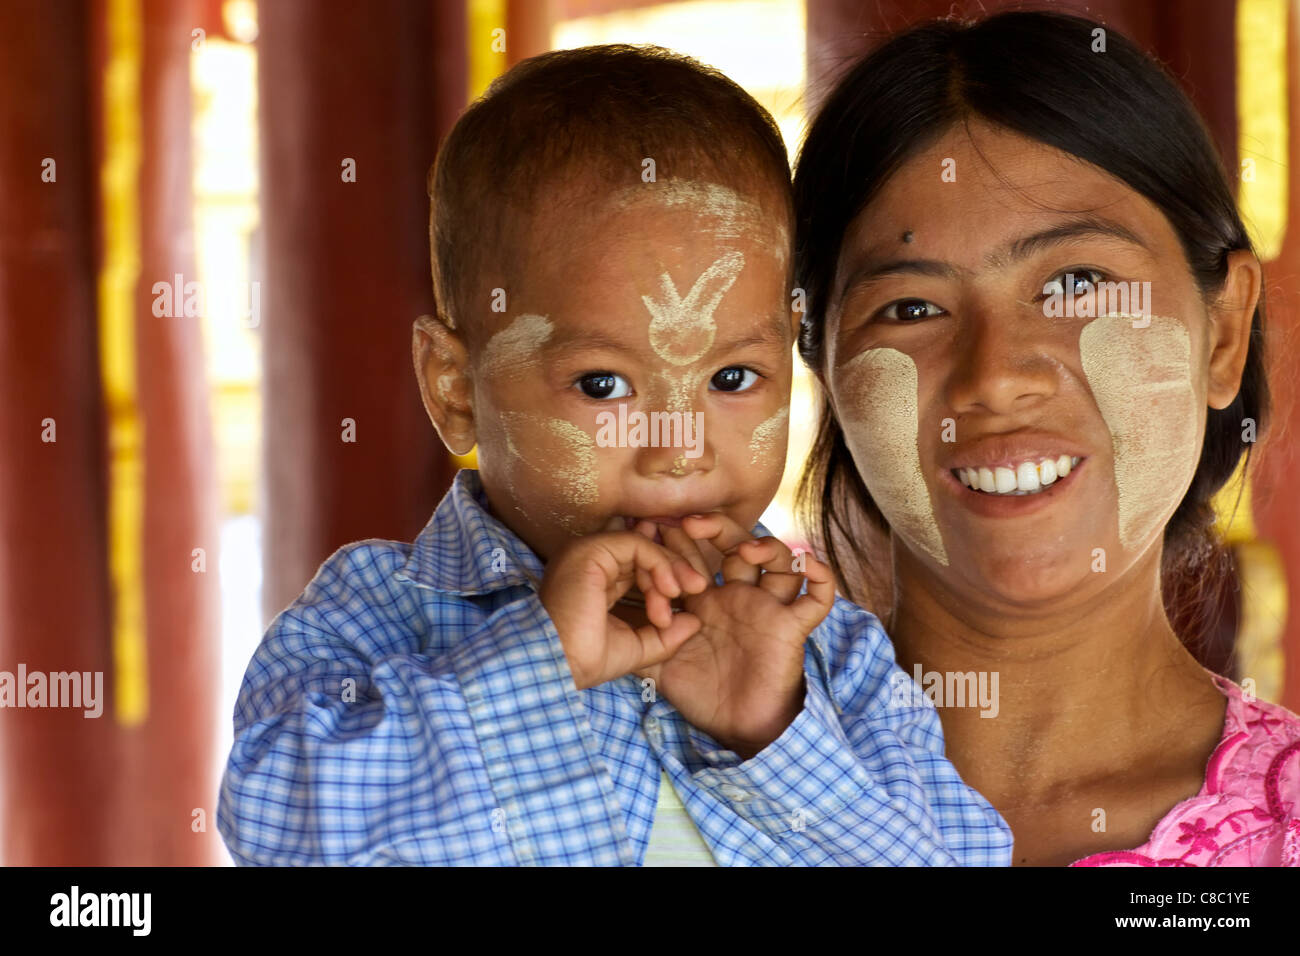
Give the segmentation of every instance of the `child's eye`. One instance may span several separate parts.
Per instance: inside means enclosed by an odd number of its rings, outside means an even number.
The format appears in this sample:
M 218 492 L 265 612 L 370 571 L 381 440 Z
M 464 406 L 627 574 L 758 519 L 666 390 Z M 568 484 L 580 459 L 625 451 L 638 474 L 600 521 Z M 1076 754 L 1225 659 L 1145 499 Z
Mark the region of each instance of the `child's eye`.
M 625 398 L 631 393 L 630 385 L 623 377 L 609 372 L 602 371 L 581 376 L 575 383 L 586 396 L 595 399 Z
M 713 376 L 710 382 L 710 387 L 719 391 L 737 392 L 749 389 L 758 379 L 758 374 L 752 370 L 741 366 L 731 366 L 722 369 Z
M 1067 295 L 1067 289 L 1075 297 L 1085 296 L 1095 291 L 1097 286 L 1104 278 L 1103 274 L 1097 270 L 1080 267 L 1074 267 L 1056 275 L 1043 286 L 1043 297 Z
M 918 299 L 904 299 L 891 303 L 880 310 L 879 317 L 905 322 L 913 321 L 938 315 L 944 314 L 944 310 L 933 303 Z

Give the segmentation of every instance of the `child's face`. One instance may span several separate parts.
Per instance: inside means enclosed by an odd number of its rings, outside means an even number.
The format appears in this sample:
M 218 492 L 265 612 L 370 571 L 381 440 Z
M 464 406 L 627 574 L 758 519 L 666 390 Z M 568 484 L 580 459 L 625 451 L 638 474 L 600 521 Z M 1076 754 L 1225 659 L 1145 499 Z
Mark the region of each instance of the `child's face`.
M 795 329 L 787 285 L 788 239 L 783 223 L 761 214 L 751 201 L 719 186 L 673 181 L 635 186 L 592 207 L 549 203 L 529 237 L 515 245 L 521 252 L 514 283 L 492 280 L 482 288 L 485 304 L 496 287 L 505 291 L 501 310 L 476 313 L 469 372 L 479 467 L 493 510 L 545 560 L 573 536 L 621 525 L 617 519 L 652 518 L 669 524 L 691 513 L 722 511 L 746 528 L 752 526 L 774 495 L 783 473 Z
M 1056 150 L 1005 131 L 977 126 L 953 130 L 902 168 L 855 221 L 844 240 L 828 315 L 825 378 L 856 465 L 910 558 L 959 589 L 1022 605 L 1100 589 L 1157 543 L 1196 472 L 1209 404 L 1224 408 L 1234 397 L 1245 358 L 1242 318 L 1248 328 L 1253 296 L 1220 313 L 1209 313 L 1172 227 L 1156 206 L 1105 172 Z M 985 492 L 967 486 L 967 468 L 999 468 L 1016 480 Z M 1063 456 L 1073 464 L 1069 476 L 1045 483 Z M 1125 306 L 1107 282 L 1124 283 L 1131 301 Z M 1075 298 L 1051 297 L 1069 282 Z M 1143 311 L 1147 319 L 1103 315 Z M 1097 304 L 1098 288 L 1116 298 Z

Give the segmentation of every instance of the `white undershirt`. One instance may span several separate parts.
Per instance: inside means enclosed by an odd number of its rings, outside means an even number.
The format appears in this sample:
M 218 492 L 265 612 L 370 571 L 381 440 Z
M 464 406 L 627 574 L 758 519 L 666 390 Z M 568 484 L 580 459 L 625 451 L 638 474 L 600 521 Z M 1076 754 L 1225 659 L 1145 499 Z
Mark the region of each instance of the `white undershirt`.
M 717 866 L 707 845 L 672 786 L 668 773 L 662 767 L 658 795 L 653 824 L 643 866 Z

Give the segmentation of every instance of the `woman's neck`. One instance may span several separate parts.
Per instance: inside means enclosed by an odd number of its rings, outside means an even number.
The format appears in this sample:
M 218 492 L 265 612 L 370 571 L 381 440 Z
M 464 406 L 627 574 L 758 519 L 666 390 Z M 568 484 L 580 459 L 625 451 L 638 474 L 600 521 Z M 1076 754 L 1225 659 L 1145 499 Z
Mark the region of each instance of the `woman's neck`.
M 994 707 L 958 706 L 944 694 L 938 698 L 949 757 L 966 779 L 998 806 L 998 797 L 1035 800 L 1165 753 L 1194 766 L 1212 750 L 1222 726 L 1222 706 L 1214 717 L 1214 702 L 1222 700 L 1195 659 L 1186 651 L 1168 623 L 1160 597 L 1159 546 L 1154 547 L 1108 588 L 1093 595 L 1034 610 L 994 604 L 978 595 L 958 593 L 895 543 L 895 603 L 889 627 L 901 667 L 911 675 L 922 674 L 922 688 L 957 686 L 947 675 L 974 673 L 998 693 Z

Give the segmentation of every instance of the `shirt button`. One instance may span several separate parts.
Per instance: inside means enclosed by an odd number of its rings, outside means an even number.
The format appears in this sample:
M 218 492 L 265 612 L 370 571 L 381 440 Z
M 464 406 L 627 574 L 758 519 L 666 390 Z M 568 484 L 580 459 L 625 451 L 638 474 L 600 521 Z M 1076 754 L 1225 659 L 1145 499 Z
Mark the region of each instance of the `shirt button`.
M 720 789 L 724 797 L 737 802 L 743 802 L 749 798 L 749 794 L 741 788 L 731 784 L 723 784 Z
M 662 732 L 660 721 L 655 716 L 648 716 L 644 722 L 646 733 L 653 737 L 658 737 Z

